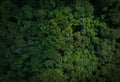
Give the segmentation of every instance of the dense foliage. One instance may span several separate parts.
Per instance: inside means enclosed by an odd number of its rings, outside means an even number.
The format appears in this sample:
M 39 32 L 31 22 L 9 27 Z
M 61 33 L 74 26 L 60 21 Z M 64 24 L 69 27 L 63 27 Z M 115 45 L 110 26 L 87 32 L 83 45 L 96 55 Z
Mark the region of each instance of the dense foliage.
M 120 0 L 0 0 L 0 82 L 90 82 L 119 82 L 120 80 L 120 21 Z

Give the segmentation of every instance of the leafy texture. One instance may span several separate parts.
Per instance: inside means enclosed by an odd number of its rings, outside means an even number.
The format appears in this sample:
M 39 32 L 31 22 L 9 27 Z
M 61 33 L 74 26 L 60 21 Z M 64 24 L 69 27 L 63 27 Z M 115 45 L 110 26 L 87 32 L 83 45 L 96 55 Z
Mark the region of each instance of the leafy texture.
M 120 40 L 119 31 L 120 31 L 119 27 L 120 17 L 119 13 L 120 13 L 119 7 L 120 2 L 117 0 L 109 0 L 111 1 L 106 0 L 102 1 L 98 0 L 94 1 L 95 0 L 23 0 L 19 1 L 15 0 L 1 0 L 0 3 L 0 61 L 0 82 L 59 82 L 90 82 L 119 82 L 120 72 Z

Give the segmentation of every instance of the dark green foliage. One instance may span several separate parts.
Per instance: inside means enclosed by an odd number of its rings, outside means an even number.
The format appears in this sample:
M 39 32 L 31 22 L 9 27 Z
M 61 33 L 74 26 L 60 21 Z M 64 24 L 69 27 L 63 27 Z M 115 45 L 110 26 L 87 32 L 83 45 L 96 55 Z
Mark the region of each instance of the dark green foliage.
M 120 72 L 120 53 L 120 36 L 119 30 L 120 32 L 119 26 L 120 18 L 119 11 L 120 13 L 119 6 L 120 2 L 118 0 L 102 1 L 97 0 L 96 2 L 93 0 L 34 0 L 23 0 L 19 1 L 15 0 L 5 0 L 0 2 L 0 61 L 0 82 L 90 82 L 119 82 Z

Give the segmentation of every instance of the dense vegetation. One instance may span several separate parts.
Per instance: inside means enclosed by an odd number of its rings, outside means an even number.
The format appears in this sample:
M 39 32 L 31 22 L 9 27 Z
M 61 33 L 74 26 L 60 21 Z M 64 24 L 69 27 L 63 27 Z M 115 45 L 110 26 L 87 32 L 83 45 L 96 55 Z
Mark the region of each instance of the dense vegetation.
M 0 0 L 0 82 L 120 82 L 120 23 L 120 0 Z

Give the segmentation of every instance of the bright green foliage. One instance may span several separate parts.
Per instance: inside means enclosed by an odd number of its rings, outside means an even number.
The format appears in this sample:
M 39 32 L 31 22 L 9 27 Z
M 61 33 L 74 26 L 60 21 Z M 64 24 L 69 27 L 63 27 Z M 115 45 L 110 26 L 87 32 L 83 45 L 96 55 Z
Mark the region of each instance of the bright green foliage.
M 15 0 L 5 0 L 0 2 L 0 61 L 0 82 L 90 82 L 119 82 L 120 70 L 119 71 L 120 65 L 119 67 L 120 61 L 119 62 L 120 54 L 120 50 L 119 25 L 120 18 L 119 15 L 119 4 L 115 4 L 117 0 L 110 1 L 111 4 L 116 5 L 113 9 L 109 10 L 107 9 L 111 7 L 111 5 L 106 6 L 103 4 L 107 4 L 107 0 L 101 1 L 98 10 L 100 10 L 100 14 L 98 14 L 97 8 L 94 1 L 84 0 L 25 0 L 17 1 Z M 117 28 L 113 29 L 115 24 Z M 104 14 L 101 12 L 105 12 Z M 117 10 L 114 9 L 117 8 Z

